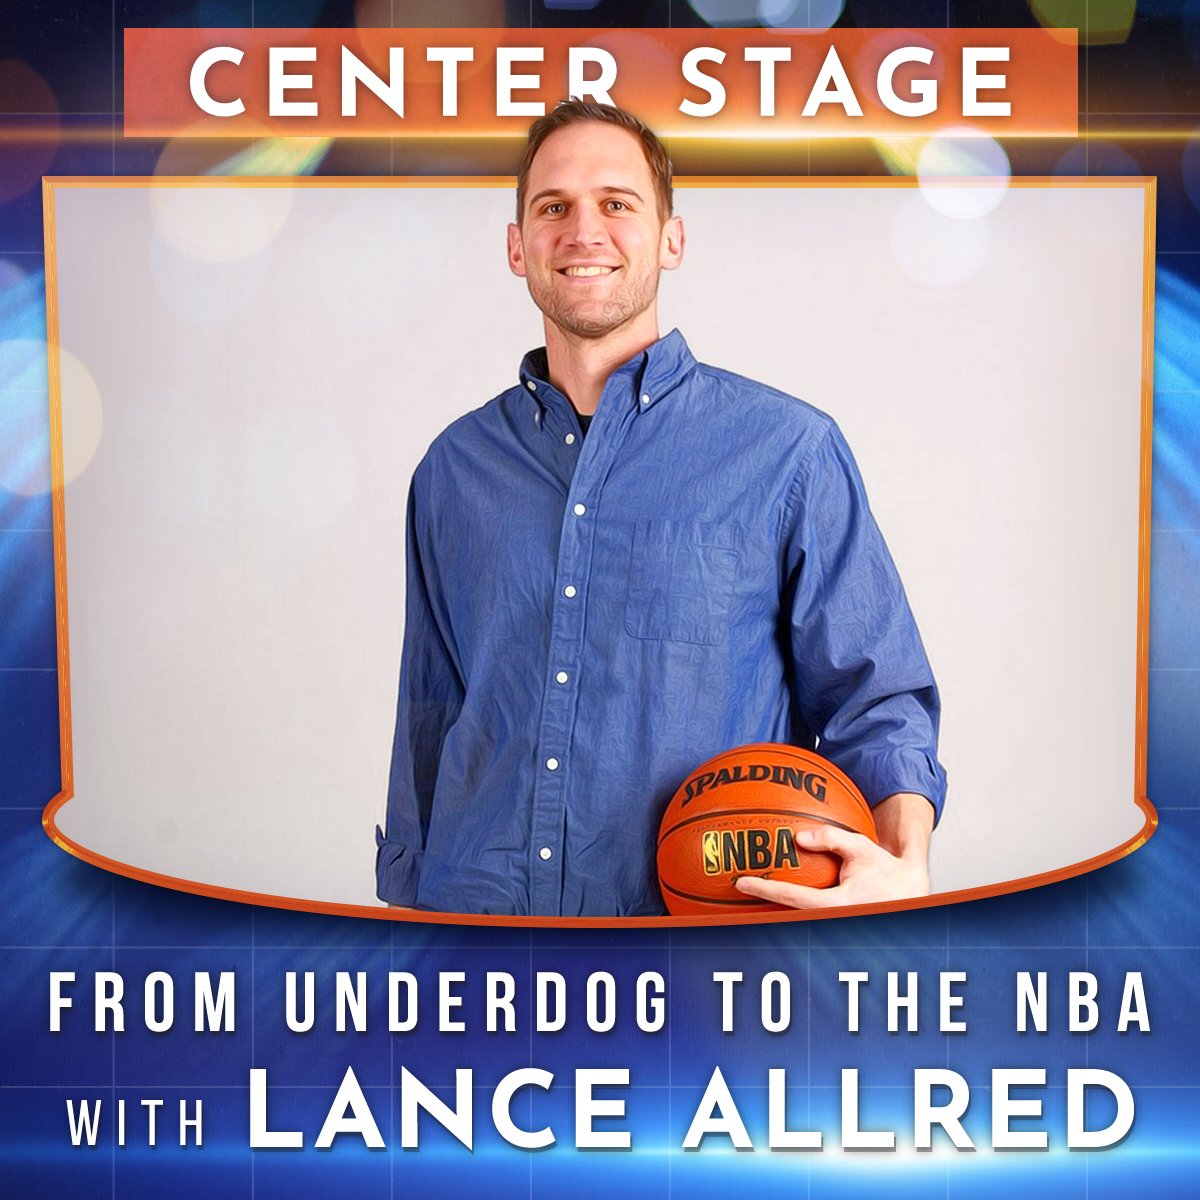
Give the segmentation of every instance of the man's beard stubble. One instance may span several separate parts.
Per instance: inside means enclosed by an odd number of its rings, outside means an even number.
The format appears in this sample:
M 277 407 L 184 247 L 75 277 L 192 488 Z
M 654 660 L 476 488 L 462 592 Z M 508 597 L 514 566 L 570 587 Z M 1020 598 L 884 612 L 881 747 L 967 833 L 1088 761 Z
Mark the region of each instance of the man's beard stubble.
M 545 318 L 565 333 L 582 338 L 593 339 L 605 336 L 644 313 L 653 303 L 657 294 L 658 271 L 637 280 L 631 280 L 597 311 L 594 307 L 567 303 L 553 286 L 545 287 L 535 281 L 533 274 L 527 276 L 527 286 L 532 299 Z

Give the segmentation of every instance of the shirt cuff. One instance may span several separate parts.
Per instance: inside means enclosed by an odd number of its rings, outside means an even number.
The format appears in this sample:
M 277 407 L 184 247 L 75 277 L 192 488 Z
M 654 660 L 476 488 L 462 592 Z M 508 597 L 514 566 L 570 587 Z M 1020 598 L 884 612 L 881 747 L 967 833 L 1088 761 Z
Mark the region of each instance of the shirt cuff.
M 378 898 L 390 904 L 415 906 L 419 880 L 421 855 L 406 845 L 387 841 L 377 825 L 376 831 L 377 851 L 376 869 Z
M 935 826 L 940 821 L 946 793 L 946 775 L 941 765 L 920 750 L 895 751 L 884 759 L 871 762 L 865 761 L 848 766 L 838 763 L 858 785 L 869 805 L 873 808 L 887 798 L 898 793 L 910 793 L 925 796 L 934 808 Z

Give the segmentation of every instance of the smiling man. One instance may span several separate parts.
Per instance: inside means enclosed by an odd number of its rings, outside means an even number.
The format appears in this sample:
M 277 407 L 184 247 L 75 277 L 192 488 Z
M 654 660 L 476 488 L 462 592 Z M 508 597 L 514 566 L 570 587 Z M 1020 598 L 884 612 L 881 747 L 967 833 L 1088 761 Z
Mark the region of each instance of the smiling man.
M 442 433 L 415 472 L 409 501 L 406 621 L 386 834 L 379 837 L 378 891 L 389 904 L 450 912 L 611 917 L 661 914 L 653 851 L 660 815 L 675 787 L 699 762 L 739 744 L 785 741 L 819 749 L 855 779 L 873 807 L 882 845 L 832 827 L 808 836 L 807 847 L 835 851 L 843 860 L 839 886 L 822 892 L 766 880 L 742 879 L 744 893 L 803 908 L 873 902 L 926 894 L 928 838 L 944 796 L 945 777 L 936 759 L 938 696 L 916 629 L 849 452 L 832 420 L 794 398 L 695 361 L 678 330 L 659 337 L 657 299 L 660 273 L 683 263 L 684 227 L 672 210 L 670 164 L 654 133 L 619 109 L 571 100 L 534 123 L 518 175 L 517 220 L 508 230 L 508 261 L 543 314 L 546 346 L 525 356 L 519 383 Z

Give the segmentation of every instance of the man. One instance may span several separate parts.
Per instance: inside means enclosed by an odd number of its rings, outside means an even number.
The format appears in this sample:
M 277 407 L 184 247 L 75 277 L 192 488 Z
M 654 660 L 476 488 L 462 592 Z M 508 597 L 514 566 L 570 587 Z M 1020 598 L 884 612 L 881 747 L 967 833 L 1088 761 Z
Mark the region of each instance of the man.
M 695 361 L 678 331 L 659 338 L 656 303 L 660 272 L 682 264 L 684 225 L 672 212 L 669 162 L 655 135 L 622 110 L 572 100 L 534 123 L 518 176 L 517 221 L 508 229 L 508 260 L 543 314 L 547 346 L 526 356 L 517 385 L 441 434 L 415 473 L 409 502 L 406 626 L 386 837 L 379 835 L 378 895 L 393 905 L 446 911 L 606 917 L 664 912 L 655 879 L 654 842 L 661 811 L 679 782 L 702 760 L 741 743 L 787 741 L 818 748 L 853 777 L 873 805 L 883 847 L 831 827 L 800 840 L 843 857 L 840 884 L 825 892 L 754 878 L 737 885 L 751 896 L 803 907 L 883 901 L 928 893 L 927 842 L 944 794 L 944 775 L 936 761 L 937 693 L 898 579 L 871 515 L 852 459 L 832 421 L 797 400 Z

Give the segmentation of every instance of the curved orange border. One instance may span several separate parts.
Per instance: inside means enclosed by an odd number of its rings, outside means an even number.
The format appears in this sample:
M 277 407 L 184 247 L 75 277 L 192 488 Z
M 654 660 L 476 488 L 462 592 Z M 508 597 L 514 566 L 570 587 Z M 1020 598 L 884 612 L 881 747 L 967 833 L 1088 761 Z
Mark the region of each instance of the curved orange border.
M 163 875 L 110 859 L 75 844 L 55 827 L 54 815 L 72 796 L 60 793 L 44 810 L 42 821 L 48 835 L 63 850 L 92 865 L 141 882 L 218 899 L 291 910 L 342 916 L 456 925 L 636 929 L 671 927 L 739 926 L 824 919 L 920 909 L 1014 893 L 1072 878 L 1118 861 L 1143 846 L 1158 826 L 1158 816 L 1149 799 L 1138 799 L 1137 803 L 1146 818 L 1140 833 L 1113 850 L 1067 867 L 1018 880 L 906 900 L 867 905 L 857 905 L 732 917 L 655 917 L 585 918 L 530 916 L 492 916 L 432 912 L 296 899 L 205 884 Z
M 1143 846 L 1158 827 L 1158 814 L 1146 795 L 1149 571 L 1152 446 L 1152 396 L 1156 179 L 1152 177 L 1017 177 L 1007 182 L 1013 187 L 1082 186 L 1090 187 L 1141 186 L 1145 194 L 1143 257 L 1143 319 L 1139 501 L 1137 676 L 1135 751 L 1135 801 L 1146 819 L 1140 832 L 1113 850 L 1056 870 L 993 885 L 886 903 L 730 917 L 666 917 L 588 918 L 454 914 L 315 901 L 244 891 L 163 875 L 105 857 L 73 842 L 56 827 L 55 814 L 74 796 L 71 733 L 70 684 L 58 308 L 54 202 L 55 187 L 252 186 L 285 187 L 478 187 L 515 186 L 512 177 L 321 178 L 204 176 L 200 177 L 46 177 L 43 182 L 51 464 L 62 790 L 45 807 L 41 824 L 54 844 L 83 861 L 124 877 L 207 897 L 292 910 L 343 916 L 454 925 L 641 929 L 648 928 L 759 925 L 913 910 L 1009 894 L 1076 877 L 1121 859 Z M 685 177 L 675 180 L 676 187 L 919 187 L 914 177 L 737 177 Z M 995 186 L 993 179 L 968 182 Z

